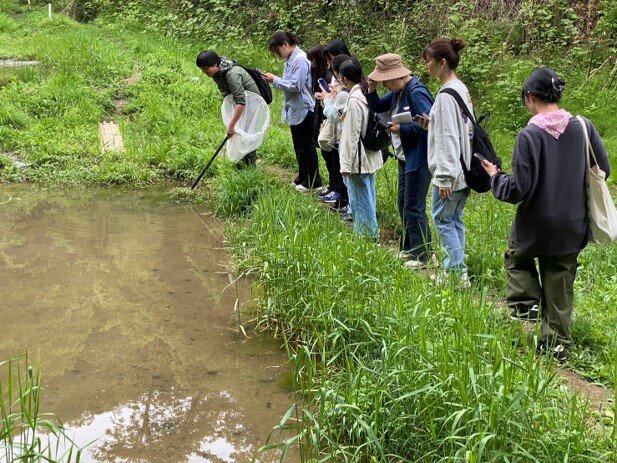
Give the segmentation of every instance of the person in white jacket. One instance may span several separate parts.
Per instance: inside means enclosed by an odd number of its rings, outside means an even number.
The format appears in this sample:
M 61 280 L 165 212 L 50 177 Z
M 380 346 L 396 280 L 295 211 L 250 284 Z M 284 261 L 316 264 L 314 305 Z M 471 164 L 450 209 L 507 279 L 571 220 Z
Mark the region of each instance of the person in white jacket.
M 463 220 L 463 210 L 470 192 L 465 180 L 461 163 L 461 157 L 469 169 L 471 157 L 471 136 L 473 132 L 473 125 L 462 112 L 455 99 L 450 95 L 440 92 L 447 87 L 458 92 L 473 114 L 473 107 L 468 89 L 456 76 L 455 71 L 459 62 L 459 53 L 466 45 L 459 39 L 438 39 L 428 44 L 423 53 L 423 58 L 430 76 L 439 80 L 442 85 L 430 112 L 428 123 L 428 145 L 427 158 L 430 171 L 433 177 L 432 214 L 444 253 L 443 263 L 446 274 L 454 274 L 464 286 L 470 286 L 465 261 L 465 226 Z
M 361 139 L 366 133 L 369 115 L 369 111 L 366 99 L 364 95 L 367 85 L 361 65 L 357 59 L 353 58 L 343 62 L 339 70 L 340 83 L 349 90 L 348 102 L 341 117 L 341 129 L 339 149 L 341 171 L 348 190 L 350 204 L 353 211 L 354 225 L 354 232 L 376 239 L 378 235 L 378 228 L 376 214 L 376 195 L 375 172 L 383 166 L 383 161 L 381 152 L 366 150 L 363 145 Z

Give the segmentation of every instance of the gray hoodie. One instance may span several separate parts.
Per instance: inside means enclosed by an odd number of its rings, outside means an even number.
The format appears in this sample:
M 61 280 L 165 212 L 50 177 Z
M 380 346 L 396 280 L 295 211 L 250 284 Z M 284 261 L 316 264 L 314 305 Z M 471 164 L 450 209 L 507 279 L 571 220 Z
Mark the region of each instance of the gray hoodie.
M 460 161 L 461 153 L 467 166 L 470 167 L 471 153 L 471 143 L 470 139 L 473 132 L 473 125 L 462 112 L 456 100 L 450 95 L 443 93 L 438 93 L 430 113 L 428 136 L 428 146 L 427 157 L 429 169 L 433 177 L 434 185 L 445 188 L 452 188 L 453 192 L 467 187 Z M 456 79 L 445 83 L 441 89 L 451 88 L 458 92 L 467 105 L 473 115 L 473 107 L 467 87 L 460 80 Z

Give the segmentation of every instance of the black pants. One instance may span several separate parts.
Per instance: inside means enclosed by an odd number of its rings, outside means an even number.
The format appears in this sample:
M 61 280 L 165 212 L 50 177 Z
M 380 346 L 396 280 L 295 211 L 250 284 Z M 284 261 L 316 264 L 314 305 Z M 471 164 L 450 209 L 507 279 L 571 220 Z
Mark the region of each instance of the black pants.
M 415 171 L 405 172 L 405 162 L 398 160 L 398 206 L 403 226 L 403 236 L 401 237 L 400 250 L 409 252 L 412 257 L 423 262 L 428 259 L 432 240 L 426 213 L 426 199 L 431 179 L 431 175 L 427 166 L 420 166 Z
M 298 177 L 295 184 L 300 184 L 308 188 L 318 188 L 322 186 L 322 181 L 319 173 L 317 153 L 316 149 L 313 145 L 314 117 L 314 112 L 309 112 L 305 118 L 299 125 L 290 125 L 294 149 L 298 165 Z
M 256 151 L 252 151 L 245 156 L 239 161 L 236 164 L 236 168 L 239 170 L 249 167 L 256 167 L 257 153 Z
M 325 162 L 328 173 L 329 181 L 329 188 L 341 195 L 341 202 L 347 203 L 348 197 L 347 189 L 343 181 L 342 175 L 340 171 L 340 159 L 338 149 L 334 149 L 329 152 L 321 150 L 322 156 Z

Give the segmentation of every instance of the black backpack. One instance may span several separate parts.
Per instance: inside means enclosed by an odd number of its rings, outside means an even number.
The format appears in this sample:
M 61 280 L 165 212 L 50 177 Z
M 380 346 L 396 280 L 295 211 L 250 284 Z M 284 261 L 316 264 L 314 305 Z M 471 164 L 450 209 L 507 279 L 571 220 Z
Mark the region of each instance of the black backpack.
M 491 188 L 491 181 L 490 177 L 484 169 L 480 160 L 473 153 L 477 153 L 501 169 L 502 162 L 496 153 L 493 147 L 488 134 L 476 121 L 475 117 L 471 113 L 458 92 L 452 89 L 447 88 L 440 91 L 440 93 L 446 93 L 452 96 L 457 102 L 462 111 L 469 119 L 473 125 L 473 136 L 471 142 L 472 150 L 472 154 L 470 162 L 470 167 L 468 170 L 461 153 L 460 161 L 463 171 L 466 183 L 474 191 L 481 193 L 488 192 Z
M 387 118 L 372 111 L 369 106 L 369 113 L 366 131 L 364 137 L 361 137 L 361 141 L 365 149 L 372 151 L 380 151 L 385 149 L 389 146 L 391 139 L 388 129 Z
M 249 68 L 238 64 L 234 62 L 234 64 L 239 66 L 247 72 L 253 80 L 257 86 L 259 90 L 260 95 L 265 101 L 269 105 L 273 100 L 272 92 L 270 87 L 267 82 L 264 81 L 259 70 L 255 68 Z

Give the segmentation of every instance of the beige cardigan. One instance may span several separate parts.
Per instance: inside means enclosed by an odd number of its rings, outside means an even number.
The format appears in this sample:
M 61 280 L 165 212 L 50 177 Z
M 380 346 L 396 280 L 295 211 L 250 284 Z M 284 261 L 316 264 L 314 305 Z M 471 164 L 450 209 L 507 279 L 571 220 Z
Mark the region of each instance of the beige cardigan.
M 369 115 L 369 111 L 366 99 L 358 83 L 350 91 L 348 101 L 341 117 L 341 132 L 339 146 L 341 173 L 358 174 L 358 173 L 367 174 L 373 173 L 380 169 L 383 165 L 382 154 L 378 151 L 373 151 L 365 150 L 361 143 L 360 145 L 361 169 L 359 173 L 359 168 L 358 141 L 361 135 L 365 135 Z

